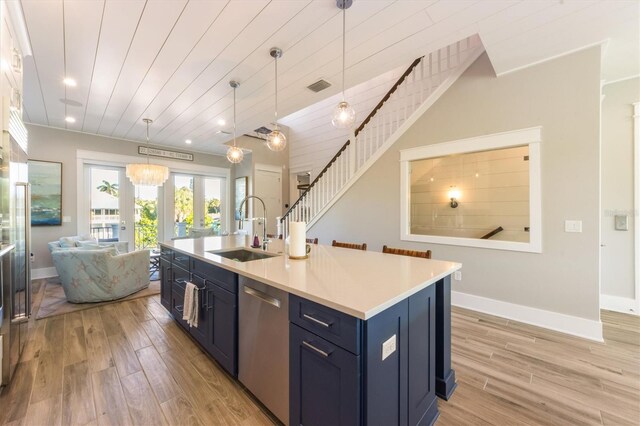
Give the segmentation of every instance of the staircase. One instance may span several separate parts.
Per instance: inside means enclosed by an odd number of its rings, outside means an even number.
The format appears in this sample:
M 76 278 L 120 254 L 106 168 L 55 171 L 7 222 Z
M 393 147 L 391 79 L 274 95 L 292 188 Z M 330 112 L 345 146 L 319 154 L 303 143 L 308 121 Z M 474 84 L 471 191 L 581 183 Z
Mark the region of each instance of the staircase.
M 484 50 L 478 36 L 473 35 L 415 60 L 373 110 L 355 130 L 349 139 L 311 183 L 309 187 L 281 218 L 283 235 L 288 236 L 289 221 L 305 221 L 308 230 L 364 173 L 371 166 L 423 115 L 478 57 Z

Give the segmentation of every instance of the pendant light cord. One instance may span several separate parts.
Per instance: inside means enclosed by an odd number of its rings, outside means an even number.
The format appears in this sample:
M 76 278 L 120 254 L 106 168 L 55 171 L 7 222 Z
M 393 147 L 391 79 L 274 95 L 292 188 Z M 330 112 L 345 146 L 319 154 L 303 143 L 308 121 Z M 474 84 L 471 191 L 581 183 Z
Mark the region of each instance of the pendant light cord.
M 278 130 L 278 111 L 277 113 L 278 107 L 278 58 L 276 55 L 275 60 L 275 130 Z
M 344 102 L 345 98 L 345 62 L 346 40 L 346 8 L 343 8 L 343 33 L 342 42 L 343 46 L 342 59 L 342 99 Z
M 236 87 L 233 87 L 233 114 L 234 120 L 233 129 L 234 135 L 233 146 L 236 147 Z
M 149 121 L 146 121 L 146 133 L 147 151 L 147 164 L 148 166 L 150 162 L 149 158 L 150 154 L 150 146 L 149 127 Z

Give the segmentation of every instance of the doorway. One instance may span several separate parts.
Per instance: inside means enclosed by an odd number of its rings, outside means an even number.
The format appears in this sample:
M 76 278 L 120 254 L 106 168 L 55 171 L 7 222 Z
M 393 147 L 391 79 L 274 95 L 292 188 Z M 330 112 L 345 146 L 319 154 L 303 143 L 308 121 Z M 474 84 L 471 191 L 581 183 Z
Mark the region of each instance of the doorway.
M 128 208 L 127 198 L 131 195 L 131 188 L 126 179 L 125 168 L 100 165 L 94 165 L 86 164 L 85 169 L 85 193 L 89 195 L 85 209 L 89 217 L 89 231 L 92 237 L 101 242 L 126 241 L 131 241 L 132 232 L 128 227 L 128 218 L 134 209 Z
M 226 180 L 218 177 L 176 173 L 171 176 L 173 195 L 169 200 L 173 200 L 170 207 L 173 217 L 171 234 L 173 238 L 195 237 L 213 235 L 218 235 L 226 231 L 225 227 L 226 219 L 225 215 L 226 207 L 223 202 L 226 198 Z
M 277 217 L 282 217 L 282 173 L 280 168 L 271 166 L 260 165 L 256 165 L 254 185 L 254 194 L 264 201 L 267 211 L 267 233 L 275 235 L 277 231 Z M 253 202 L 253 213 L 254 217 L 263 217 L 264 213 L 261 210 L 262 207 L 259 202 Z M 257 221 L 258 225 L 262 226 L 262 221 Z M 258 229 L 254 226 L 254 230 Z

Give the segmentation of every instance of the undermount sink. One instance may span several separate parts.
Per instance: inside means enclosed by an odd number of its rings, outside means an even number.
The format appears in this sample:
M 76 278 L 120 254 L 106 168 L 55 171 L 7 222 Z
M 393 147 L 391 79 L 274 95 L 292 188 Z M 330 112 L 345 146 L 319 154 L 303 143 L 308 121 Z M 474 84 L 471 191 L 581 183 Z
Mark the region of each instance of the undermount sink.
M 209 253 L 239 262 L 245 262 L 257 260 L 265 259 L 278 256 L 277 254 L 268 253 L 264 252 L 260 252 L 252 251 L 244 249 L 236 249 L 234 250 L 214 250 L 208 251 Z

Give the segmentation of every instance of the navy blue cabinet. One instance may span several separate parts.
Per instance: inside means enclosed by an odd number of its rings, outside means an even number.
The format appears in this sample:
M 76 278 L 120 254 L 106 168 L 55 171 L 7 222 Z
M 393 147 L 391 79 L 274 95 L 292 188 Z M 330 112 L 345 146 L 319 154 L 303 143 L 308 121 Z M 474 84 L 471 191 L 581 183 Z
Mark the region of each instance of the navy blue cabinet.
M 192 328 L 191 333 L 205 349 L 210 354 L 233 376 L 237 376 L 237 295 L 220 287 L 216 282 L 209 280 L 209 276 L 204 278 L 192 273 L 192 282 L 200 288 L 199 297 L 199 324 L 197 328 Z
M 290 424 L 310 426 L 341 425 L 360 425 L 360 357 L 349 352 L 310 332 L 291 323 L 290 333 Z
M 172 279 L 172 274 L 171 270 L 172 268 L 170 260 L 161 257 L 160 262 L 160 295 L 161 303 L 167 310 L 171 310 L 172 287 L 171 283 Z
M 430 286 L 365 321 L 357 319 L 310 301 L 291 295 L 290 303 L 290 425 L 432 425 L 439 415 L 436 401 L 435 384 L 435 286 Z
M 237 338 L 238 335 L 237 330 L 237 314 L 238 310 L 237 299 L 237 295 L 229 292 L 212 283 L 207 281 L 206 296 L 207 309 L 211 319 L 211 327 L 208 338 L 208 344 L 205 346 L 214 358 L 231 374 L 235 377 L 237 376 L 237 347 L 238 343 Z
M 172 314 L 177 322 L 224 368 L 233 376 L 237 377 L 237 296 L 238 278 L 237 274 L 172 251 L 162 251 L 168 255 L 161 258 L 161 302 Z M 191 327 L 182 319 L 184 308 L 184 295 L 187 282 L 191 282 L 199 288 L 198 327 Z

